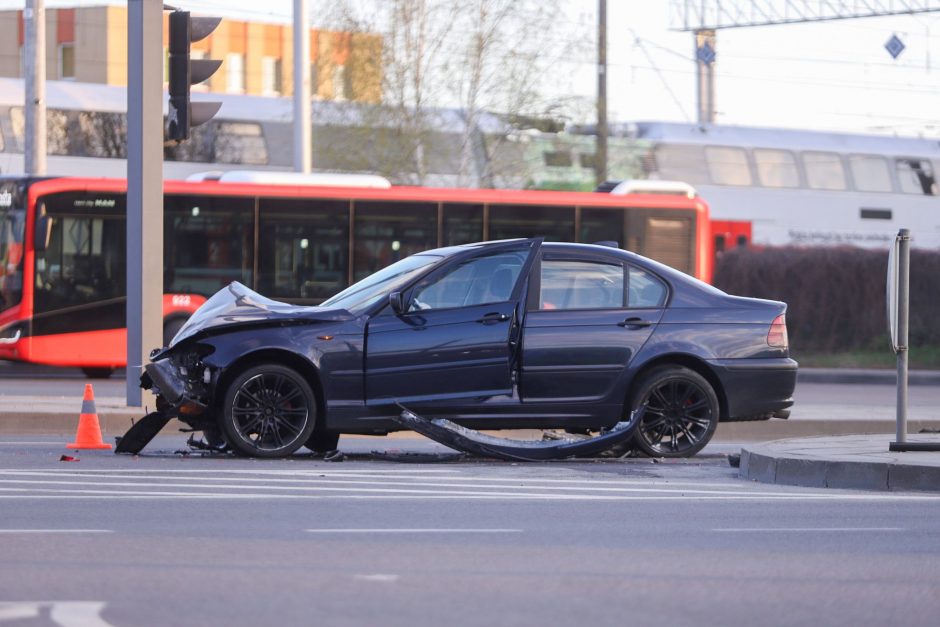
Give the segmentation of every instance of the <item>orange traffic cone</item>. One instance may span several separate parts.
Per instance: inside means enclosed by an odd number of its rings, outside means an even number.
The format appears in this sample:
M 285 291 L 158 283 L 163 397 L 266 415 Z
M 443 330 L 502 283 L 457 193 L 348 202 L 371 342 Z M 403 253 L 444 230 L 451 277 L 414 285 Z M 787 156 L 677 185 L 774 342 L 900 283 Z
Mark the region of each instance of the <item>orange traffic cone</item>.
M 83 399 L 82 407 L 75 442 L 67 444 L 67 449 L 111 449 L 113 445 L 103 442 L 99 421 L 95 405 L 92 384 L 86 384 Z

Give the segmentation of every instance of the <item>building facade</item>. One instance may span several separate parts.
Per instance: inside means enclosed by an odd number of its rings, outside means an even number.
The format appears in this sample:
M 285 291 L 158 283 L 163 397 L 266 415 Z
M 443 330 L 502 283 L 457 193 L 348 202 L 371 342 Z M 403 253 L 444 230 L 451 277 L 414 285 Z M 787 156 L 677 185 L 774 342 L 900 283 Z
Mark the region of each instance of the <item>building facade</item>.
M 272 96 L 290 96 L 293 92 L 293 34 L 291 25 L 241 21 L 226 18 L 209 37 L 192 45 L 192 56 L 222 60 L 224 65 L 203 85 L 193 87 L 197 91 Z M 127 84 L 127 9 L 125 5 L 46 9 L 46 60 L 47 80 L 65 80 L 123 86 Z M 369 103 L 381 102 L 382 76 L 381 66 L 382 36 L 369 33 L 336 32 L 310 29 L 310 58 L 311 86 L 314 97 L 325 100 L 347 100 Z M 0 77 L 23 77 L 24 39 L 23 11 L 19 10 L 0 11 L 0 33 L 17 33 L 17 37 L 0 38 Z M 166 53 L 168 18 L 164 12 L 164 57 Z

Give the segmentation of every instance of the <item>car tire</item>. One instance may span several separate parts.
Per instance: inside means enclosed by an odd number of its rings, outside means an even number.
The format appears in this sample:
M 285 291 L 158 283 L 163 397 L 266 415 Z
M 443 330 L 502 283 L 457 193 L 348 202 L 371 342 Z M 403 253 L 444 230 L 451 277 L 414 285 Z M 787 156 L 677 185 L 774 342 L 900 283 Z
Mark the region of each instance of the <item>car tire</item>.
M 301 374 L 291 368 L 278 364 L 262 364 L 247 369 L 236 377 L 227 388 L 224 397 L 220 426 L 225 439 L 234 450 L 243 455 L 262 458 L 275 458 L 288 456 L 305 444 L 310 438 L 316 425 L 317 413 L 316 398 L 310 386 Z
M 715 433 L 720 413 L 718 398 L 710 383 L 696 371 L 680 366 L 663 366 L 655 369 L 643 376 L 634 389 L 629 406 L 631 411 L 643 409 L 644 413 L 630 444 L 634 448 L 652 457 L 680 458 L 693 456 L 705 447 Z
M 331 432 L 321 432 L 315 431 L 304 445 L 315 453 L 325 453 L 331 451 L 336 450 L 339 442 L 340 434 Z

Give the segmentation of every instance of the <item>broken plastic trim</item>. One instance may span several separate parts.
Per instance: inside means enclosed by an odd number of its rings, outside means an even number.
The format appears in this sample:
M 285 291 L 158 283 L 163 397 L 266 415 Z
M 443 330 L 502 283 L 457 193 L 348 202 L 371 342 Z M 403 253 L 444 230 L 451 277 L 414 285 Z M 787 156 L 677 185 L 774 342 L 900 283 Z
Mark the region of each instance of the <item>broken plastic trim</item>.
M 629 420 L 620 422 L 607 431 L 589 439 L 568 439 L 544 441 L 520 440 L 491 436 L 459 425 L 447 419 L 429 419 L 421 417 L 399 404 L 403 411 L 395 420 L 403 426 L 457 451 L 512 461 L 541 461 L 595 455 L 631 438 L 644 413 L 642 408 L 633 412 Z
M 122 453 L 137 454 L 162 430 L 171 419 L 171 415 L 161 412 L 152 412 L 135 422 L 129 430 L 120 438 L 115 449 L 116 454 Z

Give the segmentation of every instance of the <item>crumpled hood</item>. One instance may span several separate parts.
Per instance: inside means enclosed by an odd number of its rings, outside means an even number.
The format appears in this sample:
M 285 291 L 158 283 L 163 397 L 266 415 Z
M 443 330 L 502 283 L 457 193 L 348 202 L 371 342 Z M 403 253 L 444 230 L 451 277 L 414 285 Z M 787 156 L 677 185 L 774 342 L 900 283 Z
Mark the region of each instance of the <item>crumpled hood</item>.
M 169 344 L 168 348 L 205 331 L 219 327 L 277 323 L 281 322 L 302 320 L 307 322 L 351 320 L 354 316 L 345 309 L 340 309 L 293 305 L 268 299 L 238 282 L 233 282 L 212 296 L 189 318 Z

